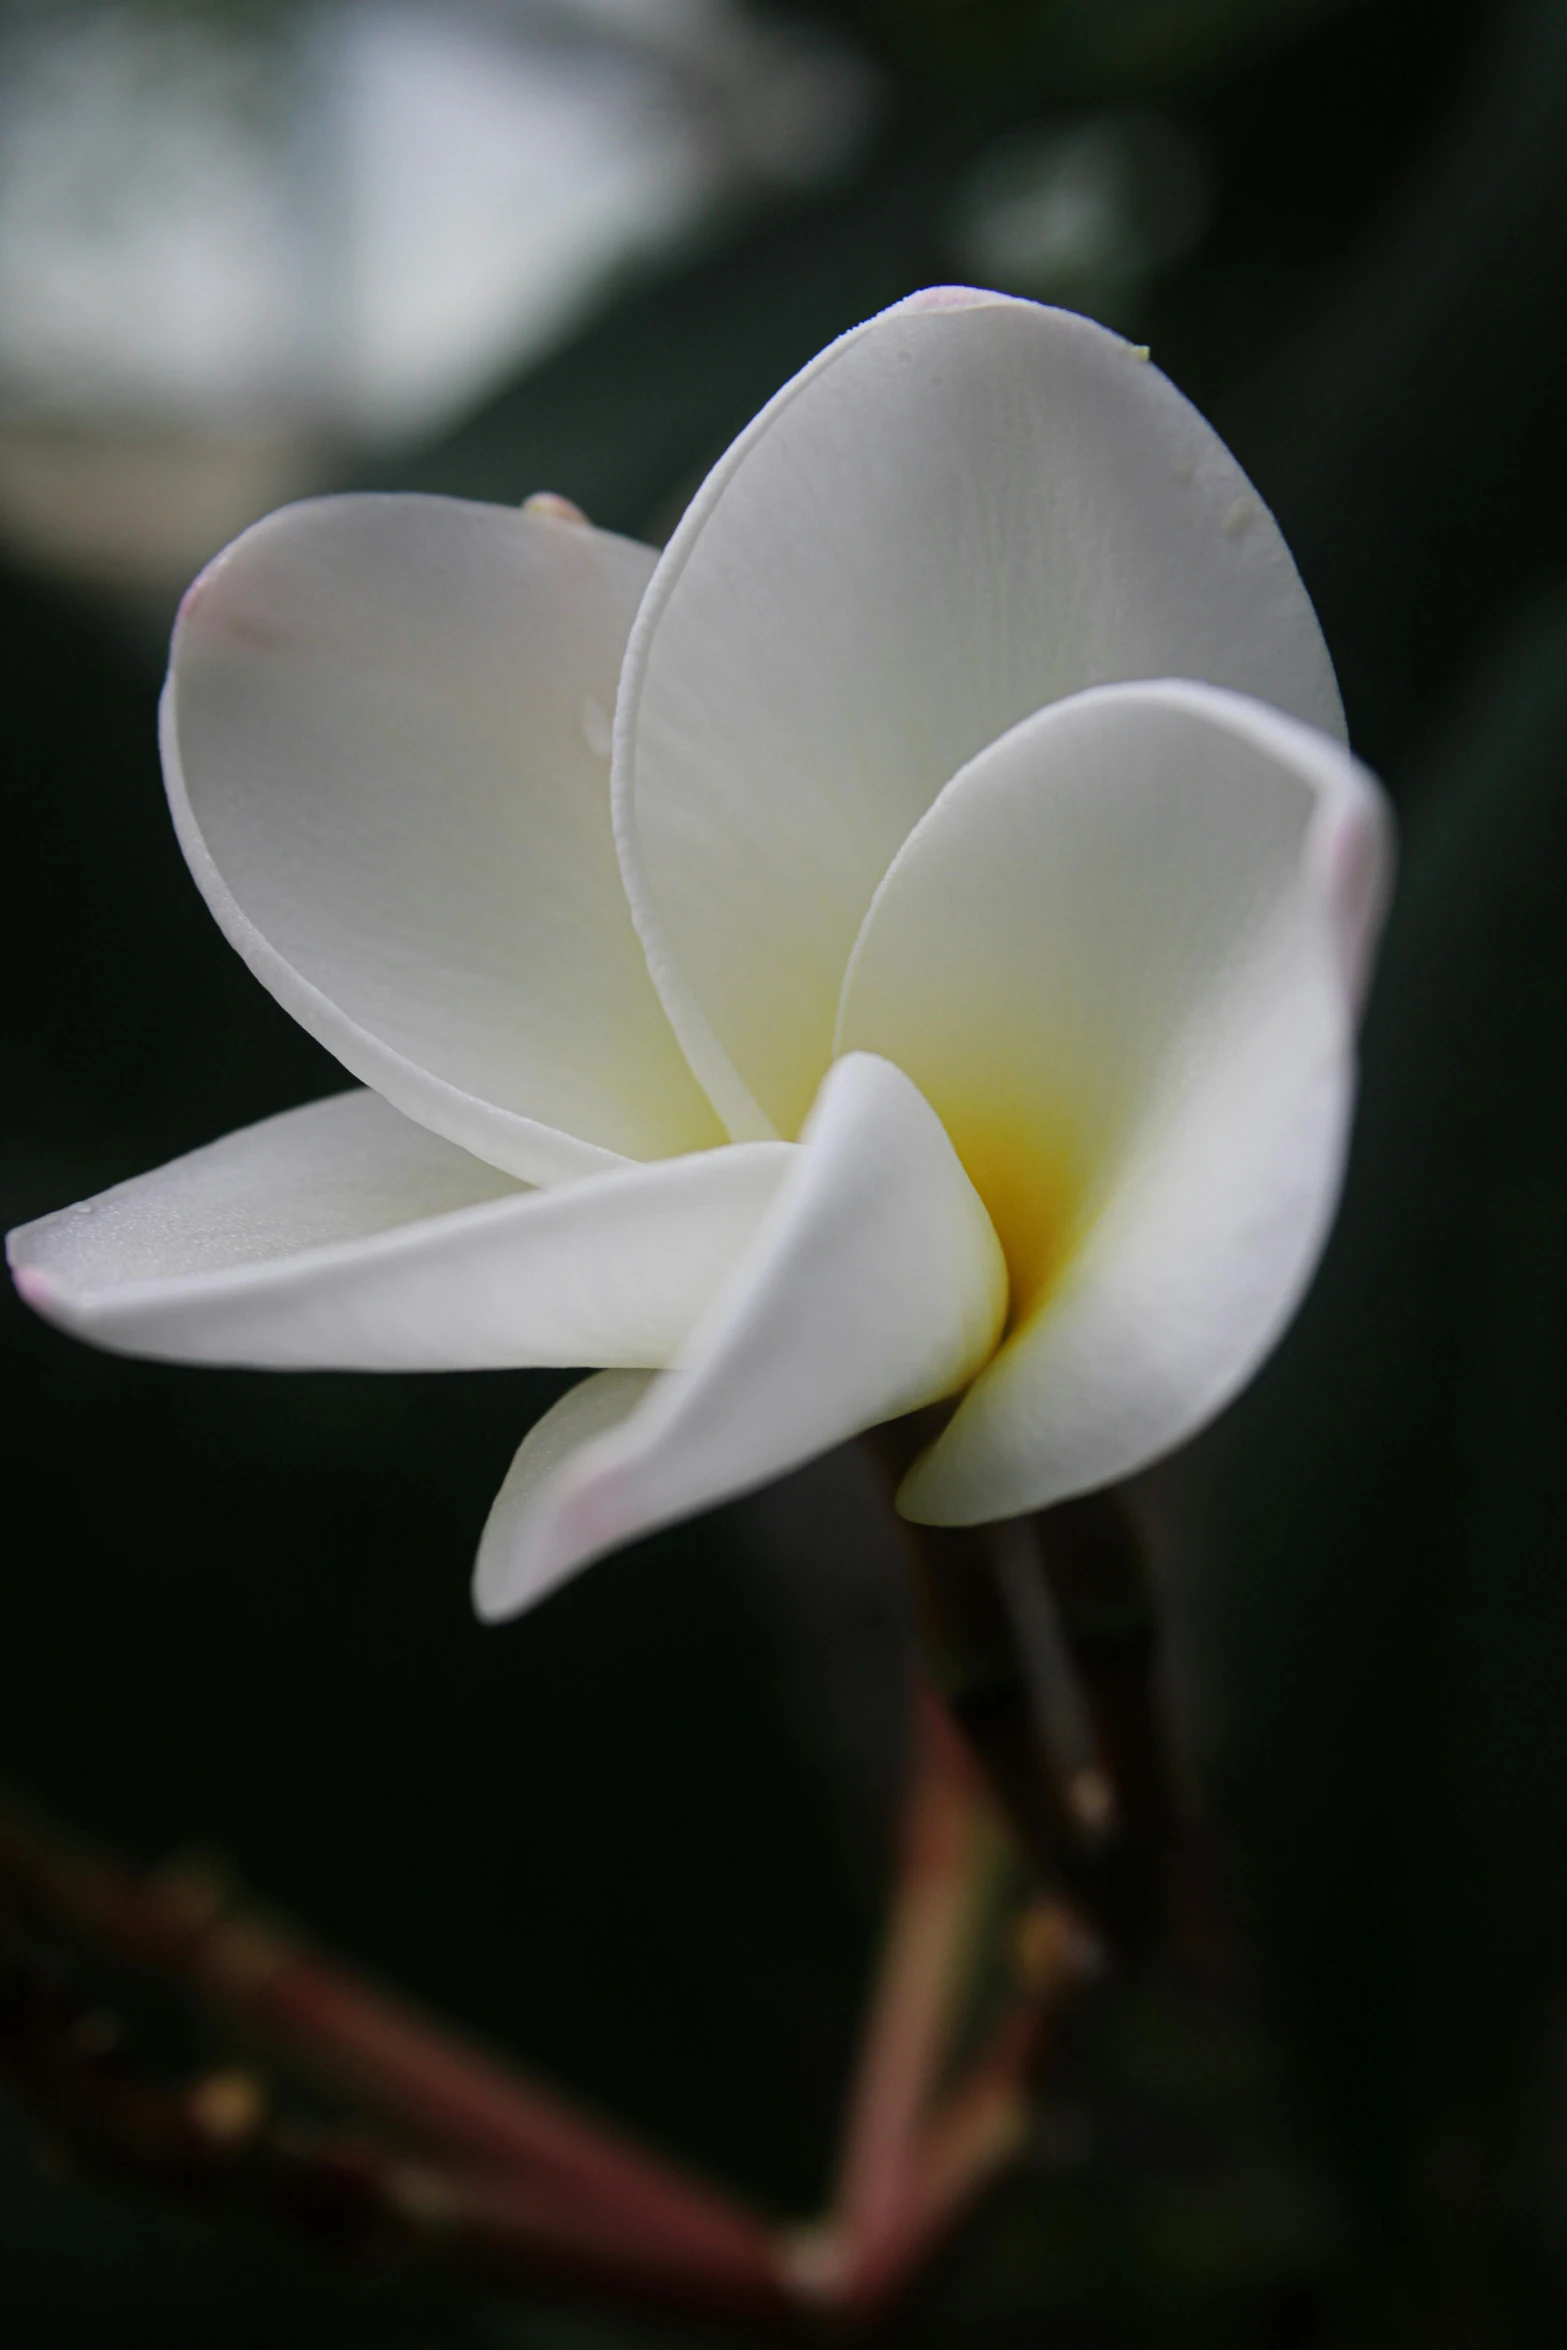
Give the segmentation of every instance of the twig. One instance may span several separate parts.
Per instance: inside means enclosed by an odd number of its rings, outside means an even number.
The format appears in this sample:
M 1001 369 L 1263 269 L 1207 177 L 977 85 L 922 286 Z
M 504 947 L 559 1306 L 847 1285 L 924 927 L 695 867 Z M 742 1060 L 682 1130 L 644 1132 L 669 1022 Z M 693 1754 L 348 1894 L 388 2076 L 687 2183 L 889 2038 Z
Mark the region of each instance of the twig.
M 847 2112 L 833 2209 L 845 2234 L 844 2259 L 853 2270 L 874 2264 L 881 2238 L 901 2225 L 920 2156 L 919 2135 L 948 2046 L 986 1881 L 989 1839 L 972 1766 L 939 1709 L 925 1693 L 917 1690 L 913 1779 L 907 1805 L 900 1872 L 885 1932 L 882 1959 Z
M 774 2325 L 883 2314 L 956 2219 L 1023 2141 L 1031 2083 L 1061 2003 L 1100 1963 L 1085 1915 L 1131 1948 L 1155 1915 L 1149 1893 L 1176 1817 L 1153 1685 L 1154 1626 L 1138 1550 L 1112 1509 L 1075 1503 L 1038 1521 L 1044 1563 L 1111 1787 L 1120 1835 L 1109 1864 L 1069 1802 L 1035 1731 L 1032 1700 L 989 1532 L 904 1526 L 926 1648 L 944 1704 L 923 1695 L 899 1874 L 848 2111 L 833 2205 L 818 2226 L 786 2231 L 587 2116 L 233 1900 L 210 1871 L 188 1865 L 140 1876 L 64 1840 L 17 1811 L 0 1809 L 0 1904 L 156 1974 L 338 2096 L 375 2127 L 303 2128 L 274 2119 L 267 2091 L 248 2073 L 159 2088 L 95 2048 L 22 1969 L 0 2014 L 0 2055 L 23 2094 L 92 2163 L 178 2192 L 254 2206 L 331 2250 L 419 2252 L 496 2282 L 556 2289 L 713 2320 Z M 1056 1896 L 1035 1909 L 1024 1981 L 985 2057 L 948 2092 L 937 2094 L 963 2001 L 994 1830 L 970 1753 Z M 925 1433 L 907 1423 L 876 1433 L 876 1450 L 896 1474 Z
M 847 2268 L 842 2291 L 846 2313 L 870 2315 L 892 2304 L 993 2179 L 1019 2154 L 1027 2139 L 1031 2117 L 1030 2092 L 1063 2004 L 1100 1970 L 1099 1946 L 1066 1904 L 1047 1901 L 1029 1915 L 1028 1982 L 1004 2015 L 983 2058 L 938 2106 L 921 2131 L 906 2172 L 901 2202 L 874 2239 L 865 2242 Z
M 219 2072 L 171 2087 L 140 2076 L 96 2012 L 68 2001 L 34 1967 L 13 1967 L 0 2000 L 0 2064 L 51 2132 L 87 2167 L 222 2208 L 255 2210 L 338 2257 L 420 2256 L 494 2283 L 765 2327 L 882 2314 L 954 2221 L 1016 2150 L 1026 2121 L 1028 2084 L 1051 2015 L 1093 1962 L 1091 1944 L 1068 1911 L 1036 1914 L 1023 1990 L 984 2060 L 931 2111 L 961 1999 L 992 1827 L 971 1766 L 935 1704 L 925 1699 L 900 1878 L 845 2136 L 839 2187 L 826 2221 L 809 2230 L 779 2230 L 612 2135 L 259 1918 L 227 1907 L 212 1873 L 186 1866 L 139 1877 L 59 1838 L 15 1810 L 0 1813 L 0 1901 L 41 1926 L 66 1927 L 116 1958 L 150 1970 L 274 2046 L 298 2068 L 349 2093 L 394 2139 L 355 2125 L 326 2127 L 277 2116 L 269 2087 L 253 2072 Z
M 1001 1528 L 988 1525 L 919 1525 L 901 1515 L 897 1522 L 907 1558 L 921 1652 L 936 1689 L 1044 1885 L 1061 1886 L 1106 1935 L 1118 1940 L 1125 1903 L 1107 1874 L 1103 1829 L 1083 1819 L 1038 1732 L 1036 1698 L 1001 1573 Z M 867 1444 L 889 1485 L 894 1485 L 930 1435 L 927 1415 L 913 1415 L 868 1432 Z
M 0 1900 L 76 1929 L 120 1957 L 184 1983 L 206 2007 L 271 2046 L 309 2076 L 347 2096 L 378 2120 L 473 2167 L 492 2165 L 549 2183 L 553 2201 L 587 2210 L 612 2209 L 626 2230 L 640 2230 L 716 2272 L 757 2279 L 774 2274 L 775 2248 L 761 2220 L 570 2108 L 394 1999 L 306 1949 L 268 1920 L 228 1907 L 210 1872 L 175 1867 L 142 1878 L 26 1824 L 15 1810 L 0 1811 Z
M 1083 1690 L 1100 1763 L 1114 1799 L 1112 1816 L 1098 1849 L 1099 1903 L 1119 1940 L 1131 1948 L 1145 1947 L 1157 1930 L 1179 1824 L 1174 1772 L 1157 1684 L 1158 1622 L 1142 1539 L 1123 1498 L 1114 1490 L 1081 1497 L 1039 1514 L 1034 1521 L 1040 1556 L 1068 1650 Z
M 1008 1819 L 1044 1881 L 1077 1888 L 1085 1879 L 1080 1829 L 1037 1733 L 1033 1696 L 1002 1585 L 994 1530 L 986 1526 L 945 1529 L 897 1518 L 909 1567 L 923 1664 Z M 866 1443 L 887 1484 L 893 1488 L 931 1432 L 929 1415 L 913 1415 L 870 1431 Z
M 1175 1875 L 1180 1825 L 1174 1775 L 1157 1687 L 1157 1617 L 1139 1533 L 1120 1494 L 1111 1489 L 1038 1513 L 1031 1523 L 1070 1661 L 1081 1684 L 1108 1802 L 1106 1818 L 1089 1818 L 1061 1779 L 1038 1731 L 1033 1691 L 1002 1581 L 997 1527 L 939 1528 L 900 1519 L 923 1651 L 937 1687 L 1044 1882 L 1061 1886 L 1115 1948 L 1132 1957 L 1145 1950 L 1159 1929 Z M 871 1431 L 866 1443 L 893 1486 L 939 1424 L 931 1414 L 917 1414 Z
M 512 2288 L 589 2291 L 597 2298 L 706 2318 L 778 2325 L 797 2316 L 776 2246 L 766 2268 L 750 2274 L 727 2266 L 609 2206 L 594 2210 L 545 2181 L 441 2163 L 386 2145 L 360 2128 L 305 2125 L 276 2117 L 265 2084 L 251 2072 L 219 2072 L 173 2086 L 151 2081 L 135 2068 L 99 2013 L 70 2000 L 35 1969 L 12 1967 L 0 1984 L 0 2058 L 14 2085 L 72 2157 L 90 2172 L 165 2190 L 213 2211 L 254 2212 L 333 2258 L 382 2261 L 415 2255 Z

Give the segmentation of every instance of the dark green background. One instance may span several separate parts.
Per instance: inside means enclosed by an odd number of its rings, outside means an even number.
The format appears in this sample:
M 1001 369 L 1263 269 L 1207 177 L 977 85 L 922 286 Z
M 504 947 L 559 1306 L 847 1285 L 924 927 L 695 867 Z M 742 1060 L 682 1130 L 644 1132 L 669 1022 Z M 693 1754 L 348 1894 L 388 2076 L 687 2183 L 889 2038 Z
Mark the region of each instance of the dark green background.
M 667 277 L 632 285 L 574 344 L 378 482 L 509 499 L 548 485 L 618 529 L 657 530 L 760 401 L 838 330 L 916 285 L 957 274 L 949 224 L 970 163 L 1007 126 L 1130 101 L 1157 105 L 1201 142 L 1215 198 L 1208 232 L 1127 321 L 1233 443 L 1294 546 L 1338 665 L 1357 747 L 1387 780 L 1404 818 L 1404 878 L 1366 1031 L 1364 1108 L 1344 1215 L 1314 1294 L 1280 1357 L 1178 1476 L 1181 1650 L 1205 1693 L 1204 1778 L 1256 1964 L 1244 2023 L 1159 1986 L 1114 1998 L 1083 2026 L 1031 2165 L 944 2263 L 904 2329 L 933 2343 L 1549 2343 L 1567 2338 L 1567 324 L 1567 6 L 1560 0 L 843 0 L 888 69 L 894 100 L 870 156 L 830 195 L 746 221 Z M 640 1547 L 502 1633 L 469 1618 L 467 1564 L 511 1447 L 559 1384 L 540 1376 L 387 1380 L 213 1375 L 94 1358 L 5 1299 L 7 1542 L 0 1582 L 0 1774 L 134 1856 L 204 1844 L 331 1941 L 749 2190 L 802 2212 L 819 2190 L 880 1896 L 896 1718 L 897 1633 L 875 1576 L 824 1591 L 810 1520 L 838 1487 L 726 1514 Z M 6 767 L 6 1223 L 51 1208 L 338 1080 L 223 946 L 185 875 L 163 815 L 152 726 L 162 649 L 66 594 L 13 572 L 0 585 Z M 32 2128 L 0 2109 L 0 2342 L 102 2350 L 608 2342 L 601 2322 L 354 2278 L 36 2169 Z

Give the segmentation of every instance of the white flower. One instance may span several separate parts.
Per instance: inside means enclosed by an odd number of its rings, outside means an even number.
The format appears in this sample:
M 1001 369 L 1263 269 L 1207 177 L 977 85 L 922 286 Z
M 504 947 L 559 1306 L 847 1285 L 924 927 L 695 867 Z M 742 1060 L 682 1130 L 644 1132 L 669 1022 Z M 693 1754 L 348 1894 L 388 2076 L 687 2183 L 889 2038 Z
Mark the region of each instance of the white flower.
M 273 1118 L 11 1236 L 17 1284 L 40 1313 L 107 1348 L 208 1363 L 366 1368 L 598 1365 L 526 1438 L 490 1517 L 476 1573 L 480 1609 L 504 1615 L 627 1539 L 757 1484 L 869 1425 L 944 1397 L 962 1398 L 900 1491 L 909 1516 L 961 1524 L 1027 1511 L 1127 1474 L 1193 1432 L 1255 1368 L 1295 1307 L 1332 1215 L 1352 1097 L 1354 1004 L 1383 901 L 1387 827 L 1377 789 L 1342 746 L 1341 708 L 1316 622 L 1276 527 L 1221 443 L 1141 353 L 1083 319 L 982 293 L 923 294 L 843 337 L 784 389 L 715 467 L 661 559 L 539 500 L 521 512 L 425 497 L 332 497 L 287 508 L 248 532 L 195 583 L 177 624 L 162 719 L 167 784 L 182 848 L 222 929 L 273 994 L 367 1087 Z

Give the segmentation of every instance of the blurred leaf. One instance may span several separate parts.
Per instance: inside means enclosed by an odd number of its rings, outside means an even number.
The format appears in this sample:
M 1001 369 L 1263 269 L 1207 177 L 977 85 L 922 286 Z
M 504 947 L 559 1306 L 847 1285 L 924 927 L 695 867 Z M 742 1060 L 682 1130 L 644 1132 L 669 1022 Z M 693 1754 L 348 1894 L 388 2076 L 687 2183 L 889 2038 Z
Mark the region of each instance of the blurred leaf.
M 1376 767 L 1397 769 L 1461 660 L 1555 584 L 1567 531 L 1567 472 L 1561 461 L 1562 383 L 1567 343 L 1567 0 L 1528 0 L 1522 7 L 1477 12 L 1455 82 L 1442 91 L 1436 132 L 1394 189 L 1377 226 L 1311 296 L 1273 356 L 1243 363 L 1244 390 L 1218 402 L 1217 420 L 1267 493 L 1314 598 L 1338 666 L 1355 742 Z M 1337 155 L 1325 122 L 1321 159 L 1333 169 Z
M 1063 95 L 1091 97 L 1189 80 L 1256 50 L 1283 45 L 1313 20 L 1367 4 L 1370 0 L 1098 0 L 1090 7 L 1081 0 L 836 0 L 835 13 L 847 19 L 904 71 L 949 84 L 954 77 L 971 90 L 1024 74 Z
M 1228 1424 L 1219 1452 L 1234 1477 L 1225 1535 L 1231 1800 L 1249 1841 L 1251 1887 L 1300 2028 L 1311 2078 L 1388 2224 L 1422 2232 L 1436 2279 L 1500 2259 L 1502 2237 L 1522 2224 L 1505 2162 L 1520 2155 L 1513 2106 L 1539 2056 L 1548 2002 L 1567 1984 L 1567 1481 L 1561 1472 L 1567 1413 L 1567 607 L 1559 606 L 1507 649 L 1449 723 L 1444 752 L 1423 784 L 1365 1039 L 1364 1099 L 1345 1206 L 1324 1270 L 1291 1340 Z

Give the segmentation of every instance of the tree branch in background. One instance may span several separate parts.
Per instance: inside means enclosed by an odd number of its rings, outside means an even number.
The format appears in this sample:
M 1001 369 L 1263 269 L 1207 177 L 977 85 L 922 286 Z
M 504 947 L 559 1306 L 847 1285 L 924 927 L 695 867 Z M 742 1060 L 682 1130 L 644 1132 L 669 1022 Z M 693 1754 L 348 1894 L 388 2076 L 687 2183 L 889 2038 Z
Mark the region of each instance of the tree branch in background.
M 979 1921 L 993 1890 L 1000 1836 L 966 1757 L 932 1700 L 922 1700 L 902 1859 L 848 2114 L 834 2202 L 808 2229 L 783 2227 L 671 2165 L 236 1902 L 209 1870 L 178 1866 L 140 1875 L 74 1843 L 16 1807 L 0 1810 L 0 1921 L 16 1951 L 0 1980 L 0 2069 L 60 2152 L 87 2172 L 144 2186 L 215 2211 L 258 2215 L 338 2258 L 436 2261 L 468 2280 L 710 2320 L 774 2326 L 884 2312 L 962 2212 L 1021 2144 L 1031 2083 L 1051 2016 L 1095 1964 L 1093 1943 L 1059 1904 L 1032 1914 L 1027 1963 L 989 2050 L 949 2088 L 940 2085 L 967 2007 Z M 346 2111 L 340 2122 L 289 2113 L 287 2086 L 248 2064 L 169 2083 L 138 2067 L 94 2001 L 70 1996 L 35 1950 L 40 1934 L 143 1972 Z

